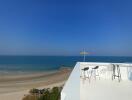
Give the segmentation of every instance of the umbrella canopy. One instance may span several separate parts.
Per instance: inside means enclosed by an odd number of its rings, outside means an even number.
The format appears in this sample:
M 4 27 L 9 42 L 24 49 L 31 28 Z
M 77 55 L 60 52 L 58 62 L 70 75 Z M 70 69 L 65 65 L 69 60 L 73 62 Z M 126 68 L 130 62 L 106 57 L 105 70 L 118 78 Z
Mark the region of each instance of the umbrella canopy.
M 84 51 L 80 52 L 81 56 L 82 55 L 90 54 L 88 52 Z
M 85 63 L 85 56 L 88 54 L 90 54 L 84 50 L 85 51 L 81 51 L 80 54 L 81 55 L 83 55 L 83 60 Z

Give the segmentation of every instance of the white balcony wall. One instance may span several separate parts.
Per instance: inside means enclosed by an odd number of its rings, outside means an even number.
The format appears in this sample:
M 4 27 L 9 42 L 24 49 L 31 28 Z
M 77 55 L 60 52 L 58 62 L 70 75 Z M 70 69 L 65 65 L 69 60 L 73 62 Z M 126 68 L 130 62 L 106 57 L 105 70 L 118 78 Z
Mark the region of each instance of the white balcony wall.
M 98 68 L 101 79 L 111 79 L 112 77 L 113 70 L 111 69 L 113 68 L 112 64 L 117 65 L 121 66 L 120 67 L 121 76 L 122 80 L 132 80 L 132 64 L 126 63 L 103 63 L 89 62 L 81 62 L 80 65 L 80 74 L 82 74 L 81 69 L 86 68 L 84 67 L 88 67 L 91 69 L 89 69 L 90 71 L 93 67 L 98 66 L 99 66 L 99 70 Z
M 80 63 L 78 62 L 75 66 L 71 74 L 64 87 L 61 93 L 61 100 L 80 100 L 80 73 L 79 75 L 80 71 Z

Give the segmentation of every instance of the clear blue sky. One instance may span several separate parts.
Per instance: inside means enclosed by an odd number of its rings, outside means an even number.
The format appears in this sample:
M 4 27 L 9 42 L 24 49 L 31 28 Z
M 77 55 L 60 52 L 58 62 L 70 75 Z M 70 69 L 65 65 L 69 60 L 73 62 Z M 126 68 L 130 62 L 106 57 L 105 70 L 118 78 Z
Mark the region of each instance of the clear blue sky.
M 84 48 L 93 55 L 101 55 L 106 56 L 104 55 L 117 56 L 132 56 L 132 1 L 130 0 L 85 0 L 87 1 L 81 0 L 0 0 L 0 55 L 78 55 L 80 51 Z

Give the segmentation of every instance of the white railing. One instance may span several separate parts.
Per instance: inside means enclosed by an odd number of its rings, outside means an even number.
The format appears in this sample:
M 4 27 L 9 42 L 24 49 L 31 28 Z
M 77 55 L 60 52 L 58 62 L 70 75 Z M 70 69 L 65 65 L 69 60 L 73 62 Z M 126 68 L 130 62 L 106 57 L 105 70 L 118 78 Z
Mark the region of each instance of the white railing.
M 116 65 L 114 66 L 119 65 L 121 77 L 122 80 L 130 80 L 131 82 L 132 78 L 132 63 L 102 63 L 88 62 L 83 62 L 81 63 L 80 64 L 80 70 L 86 67 L 87 67 L 91 68 L 89 70 L 92 68 L 96 67 L 94 66 L 99 66 L 98 71 L 99 69 L 100 77 L 103 79 L 111 79 L 112 78 L 113 70 L 113 65 Z M 81 70 L 80 72 L 80 76 L 82 74 Z

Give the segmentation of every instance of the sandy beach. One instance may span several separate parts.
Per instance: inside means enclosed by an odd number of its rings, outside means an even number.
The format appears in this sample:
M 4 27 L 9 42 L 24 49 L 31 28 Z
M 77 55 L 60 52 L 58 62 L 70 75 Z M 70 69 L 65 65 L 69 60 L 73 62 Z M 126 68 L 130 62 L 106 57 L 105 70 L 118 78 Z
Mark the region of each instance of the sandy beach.
M 67 68 L 63 69 L 61 69 L 57 71 L 41 72 L 34 72 L 14 74 L 15 73 L 11 74 L 8 74 L 0 75 L 0 100 L 23 100 L 21 99 L 25 96 L 24 95 L 28 94 L 29 90 L 33 88 L 50 88 L 56 86 L 62 86 L 68 78 L 69 74 L 70 76 L 71 69 Z

